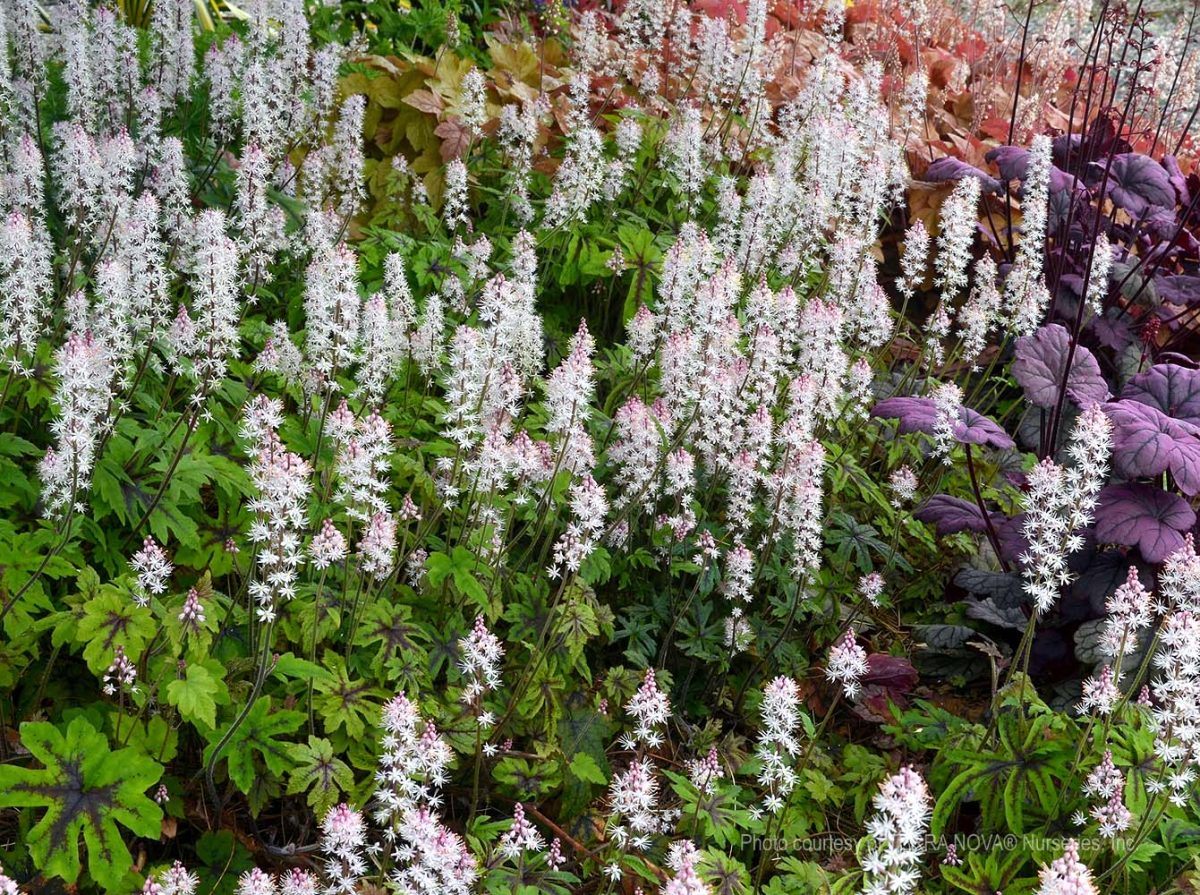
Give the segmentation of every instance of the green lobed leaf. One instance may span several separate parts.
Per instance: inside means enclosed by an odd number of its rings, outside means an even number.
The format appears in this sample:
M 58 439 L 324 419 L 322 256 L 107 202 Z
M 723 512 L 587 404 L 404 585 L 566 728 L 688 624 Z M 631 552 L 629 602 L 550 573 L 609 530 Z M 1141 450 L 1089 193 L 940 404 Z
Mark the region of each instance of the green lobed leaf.
M 27 722 L 21 725 L 21 741 L 32 757 L 44 766 L 39 770 L 11 765 L 0 766 L 0 807 L 45 808 L 45 813 L 28 834 L 26 842 L 35 864 L 46 874 L 74 883 L 81 871 L 80 838 L 86 847 L 89 875 L 108 892 L 117 889 L 134 863 L 120 828 L 124 828 L 139 836 L 158 838 L 162 817 L 161 809 L 145 792 L 160 780 L 162 766 L 132 747 L 110 752 L 108 739 L 84 717 L 75 717 L 64 733 L 48 722 Z

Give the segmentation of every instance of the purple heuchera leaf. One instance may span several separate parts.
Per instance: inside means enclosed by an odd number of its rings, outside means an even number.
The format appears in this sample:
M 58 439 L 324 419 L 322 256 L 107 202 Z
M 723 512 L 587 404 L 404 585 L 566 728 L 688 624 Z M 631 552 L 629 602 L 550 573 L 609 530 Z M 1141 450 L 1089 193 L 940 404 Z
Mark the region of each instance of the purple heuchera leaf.
M 1096 516 L 1095 532 L 1097 541 L 1137 547 L 1146 560 L 1153 563 L 1161 562 L 1184 544 L 1183 534 L 1196 524 L 1196 514 L 1182 497 L 1154 486 L 1138 483 L 1107 485 L 1099 494 Z
M 1029 151 L 1021 147 L 1006 145 L 993 148 L 985 154 L 985 160 L 990 164 L 994 164 L 998 167 L 1001 177 L 1005 181 L 1019 180 L 1024 181 L 1027 175 L 1029 155 Z
M 1000 544 L 1000 553 L 1003 560 L 1010 563 L 1016 563 L 1020 561 L 1021 556 L 1027 553 L 1029 545 L 1024 530 L 1027 515 L 1023 512 L 1010 517 L 998 512 L 993 512 L 990 516 Z
M 1126 478 L 1157 476 L 1169 471 L 1184 494 L 1193 496 L 1200 492 L 1200 427 L 1173 419 L 1154 407 L 1134 400 L 1121 400 L 1103 406 L 1113 423 L 1113 460 L 1116 470 Z
M 943 536 L 964 531 L 981 532 L 986 531 L 987 523 L 977 504 L 963 499 L 943 494 L 930 496 L 914 514 L 921 521 L 934 523 L 938 534 Z
M 1049 190 L 1052 196 L 1057 195 L 1069 196 L 1072 192 L 1081 193 L 1086 191 L 1086 187 L 1074 176 L 1056 166 L 1052 165 L 1050 171 Z
M 1190 194 L 1188 189 L 1186 176 L 1182 172 L 1175 155 L 1169 154 L 1163 157 L 1162 164 L 1168 175 L 1168 180 L 1175 191 L 1177 204 L 1186 207 L 1190 201 Z
M 1095 118 L 1085 134 L 1065 134 L 1055 138 L 1052 142 L 1052 156 L 1055 165 L 1064 170 L 1082 173 L 1087 164 L 1095 160 L 1104 158 L 1112 154 L 1129 152 L 1132 148 L 1130 144 L 1118 135 L 1116 124 L 1110 115 L 1100 115 Z
M 931 433 L 936 421 L 936 405 L 932 399 L 927 398 L 898 396 L 886 399 L 877 403 L 872 409 L 871 415 L 883 418 L 894 418 L 899 420 L 898 431 L 902 434 L 908 434 L 919 431 Z
M 930 398 L 901 396 L 886 399 L 876 404 L 871 411 L 872 416 L 899 419 L 899 433 L 907 434 L 919 431 L 933 435 L 937 417 L 936 403 Z M 953 434 L 956 441 L 963 444 L 987 445 L 1001 449 L 1013 448 L 1016 444 L 999 425 L 989 418 L 971 409 L 963 407 L 960 411 L 959 422 L 954 425 Z
M 1160 363 L 1131 379 L 1122 392 L 1121 397 L 1154 407 L 1167 416 L 1200 427 L 1200 371 L 1170 363 Z
M 986 153 L 985 159 L 988 163 L 996 165 L 1000 173 L 1000 179 L 1005 182 L 1018 181 L 1023 185 L 1028 173 L 1029 151 L 1021 147 L 1006 145 L 996 147 Z M 1085 188 L 1072 176 L 1052 164 L 1050 171 L 1049 191 L 1052 195 L 1067 194 L 1073 190 L 1081 193 Z
M 1107 194 L 1117 206 L 1127 211 L 1135 218 L 1141 218 L 1153 207 L 1174 208 L 1176 197 L 1166 171 L 1150 157 L 1139 153 L 1126 152 L 1115 156 L 1109 161 L 1099 161 L 1092 164 L 1102 172 L 1108 165 Z
M 980 182 L 981 188 L 988 192 L 998 193 L 1001 189 L 1001 183 L 982 170 L 959 159 L 947 156 L 936 160 L 928 167 L 923 178 L 927 182 L 934 182 L 957 181 L 967 176 L 976 177 Z
M 957 442 L 967 444 L 988 445 L 1000 449 L 1015 448 L 1015 442 L 998 424 L 989 418 L 969 408 L 963 407 L 960 411 L 960 422 L 954 426 L 953 434 Z
M 1127 316 L 1120 313 L 1115 313 L 1093 318 L 1090 324 L 1091 329 L 1102 346 L 1118 351 L 1123 351 L 1128 345 L 1132 344 L 1136 336 Z
M 1055 322 L 1042 327 L 1033 334 L 1017 339 L 1015 349 L 1016 357 L 1012 369 L 1013 375 L 1023 388 L 1028 399 L 1036 406 L 1048 409 L 1056 404 L 1066 368 L 1070 341 L 1070 335 L 1066 328 Z M 1109 392 L 1095 357 L 1085 346 L 1078 345 L 1072 358 L 1070 375 L 1067 380 L 1067 394 L 1077 404 L 1085 406 L 1106 401 L 1109 397 Z
M 1157 276 L 1153 281 L 1158 295 L 1163 301 L 1182 306 L 1189 306 L 1200 302 L 1200 276 L 1182 275 Z

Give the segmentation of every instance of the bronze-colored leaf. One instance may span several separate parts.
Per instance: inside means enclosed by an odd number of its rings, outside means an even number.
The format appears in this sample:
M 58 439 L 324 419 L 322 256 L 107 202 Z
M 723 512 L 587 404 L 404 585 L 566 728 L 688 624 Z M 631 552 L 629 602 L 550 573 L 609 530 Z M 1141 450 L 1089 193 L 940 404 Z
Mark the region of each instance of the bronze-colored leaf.
M 471 137 L 470 132 L 456 116 L 440 123 L 434 130 L 434 134 L 442 140 L 439 149 L 443 162 L 448 162 L 453 159 L 462 157 L 469 146 Z
M 404 97 L 403 102 L 423 112 L 436 115 L 440 114 L 445 107 L 441 97 L 429 90 L 421 89 L 415 91 Z

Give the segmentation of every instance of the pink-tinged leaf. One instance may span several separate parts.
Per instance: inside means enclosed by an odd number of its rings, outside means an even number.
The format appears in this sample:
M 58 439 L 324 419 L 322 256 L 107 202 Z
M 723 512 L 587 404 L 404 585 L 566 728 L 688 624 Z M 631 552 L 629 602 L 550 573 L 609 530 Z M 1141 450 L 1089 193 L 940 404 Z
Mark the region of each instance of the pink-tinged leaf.
M 977 504 L 963 499 L 939 493 L 930 497 L 914 514 L 919 520 L 935 524 L 938 534 L 944 536 L 964 531 L 981 532 L 985 531 L 987 526 L 985 519 Z
M 1169 472 L 1182 492 L 1190 497 L 1200 493 L 1200 427 L 1173 419 L 1154 407 L 1134 400 L 1121 400 L 1103 406 L 1113 423 L 1113 460 L 1115 469 L 1125 478 L 1152 477 Z
M 429 90 L 414 90 L 401 100 L 406 104 L 428 114 L 438 115 L 444 110 L 444 104 L 441 97 Z
M 1132 152 L 1115 155 L 1109 163 L 1104 161 L 1092 163 L 1101 170 L 1108 165 L 1107 194 L 1115 204 L 1137 218 L 1142 218 L 1152 207 L 1174 209 L 1176 196 L 1166 171 L 1149 156 Z
M 898 431 L 902 434 L 917 432 L 933 434 L 937 418 L 937 408 L 934 399 L 917 397 L 892 397 L 877 403 L 870 412 L 874 417 L 899 419 Z M 999 425 L 989 418 L 971 409 L 963 407 L 960 411 L 959 418 L 953 429 L 953 435 L 956 441 L 963 444 L 987 445 L 1002 449 L 1012 448 L 1016 444 Z
M 938 182 L 957 181 L 968 176 L 978 178 L 982 189 L 989 192 L 998 193 L 1001 188 L 1000 182 L 982 170 L 959 159 L 948 156 L 938 159 L 930 164 L 922 178 L 926 182 Z
M 1167 416 L 1200 427 L 1200 371 L 1170 363 L 1161 363 L 1132 378 L 1122 392 L 1121 398 L 1146 404 L 1159 410 Z
M 443 162 L 448 162 L 464 155 L 470 144 L 471 135 L 469 130 L 463 126 L 460 120 L 452 117 L 440 123 L 434 130 L 434 134 L 441 139 L 439 149 Z
M 1186 501 L 1177 495 L 1154 486 L 1138 483 L 1108 485 L 1100 492 L 1096 516 L 1095 533 L 1098 541 L 1139 548 L 1145 560 L 1154 563 L 1160 562 L 1184 544 L 1184 534 L 1196 524 L 1196 515 Z
M 1066 328 L 1055 322 L 1041 328 L 1031 335 L 1017 339 L 1015 347 L 1016 358 L 1012 368 L 1013 375 L 1023 388 L 1028 399 L 1036 406 L 1047 409 L 1055 406 L 1066 369 L 1070 345 L 1070 334 Z M 1085 406 L 1094 403 L 1101 403 L 1109 399 L 1109 392 L 1095 357 L 1085 346 L 1077 345 L 1071 363 L 1070 375 L 1067 379 L 1067 395 L 1077 404 Z
M 898 432 L 902 434 L 908 434 L 919 431 L 932 434 L 937 415 L 935 402 L 928 398 L 899 396 L 886 399 L 877 403 L 871 410 L 872 416 L 899 420 Z

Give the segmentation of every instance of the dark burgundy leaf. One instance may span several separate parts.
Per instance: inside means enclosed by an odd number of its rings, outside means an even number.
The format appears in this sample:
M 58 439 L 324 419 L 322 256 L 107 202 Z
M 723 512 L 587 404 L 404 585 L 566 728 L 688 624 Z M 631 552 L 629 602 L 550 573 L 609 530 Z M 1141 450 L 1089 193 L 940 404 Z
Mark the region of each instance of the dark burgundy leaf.
M 970 643 L 987 642 L 987 638 L 970 627 L 950 624 L 919 624 L 912 626 L 910 630 L 917 651 L 945 655 L 966 657 L 982 655 L 970 647 Z
M 1150 405 L 1130 399 L 1107 403 L 1104 408 L 1113 423 L 1113 459 L 1115 468 L 1124 478 L 1151 477 L 1170 472 L 1180 489 L 1189 497 L 1200 493 L 1200 429 L 1190 423 L 1175 420 Z
M 1055 138 L 1052 143 L 1053 163 L 1064 170 L 1082 173 L 1090 162 L 1107 156 L 1111 153 L 1128 152 L 1132 148 L 1128 142 L 1118 136 L 1116 125 L 1108 115 L 1101 115 L 1094 119 L 1086 135 L 1076 134 L 1068 134 Z
M 1176 233 L 1179 228 L 1177 218 L 1173 209 L 1154 207 L 1141 220 L 1145 232 L 1154 239 L 1159 240 L 1170 240 Z
M 933 162 L 927 169 L 923 178 L 926 182 L 936 182 L 957 181 L 967 176 L 976 177 L 980 182 L 981 188 L 987 191 L 995 193 L 1000 192 L 1001 186 L 1000 182 L 982 170 L 959 159 L 947 156 Z
M 1015 442 L 998 424 L 989 418 L 969 408 L 963 407 L 960 411 L 960 422 L 954 426 L 953 434 L 957 442 L 965 444 L 988 445 L 1000 449 L 1007 449 L 1015 447 Z
M 1052 228 L 1060 226 L 1071 216 L 1070 212 L 1073 204 L 1080 205 L 1073 200 L 1087 193 L 1086 188 L 1075 178 L 1052 165 L 1050 172 L 1048 210 L 1049 223 Z M 1087 209 L 1088 205 L 1082 205 L 1082 209 L 1076 211 L 1077 216 L 1081 210 Z
M 1175 192 L 1164 169 L 1150 157 L 1142 154 L 1126 152 L 1115 156 L 1110 160 L 1092 163 L 1101 170 L 1108 165 L 1107 191 L 1114 204 L 1130 213 L 1134 218 L 1142 218 L 1152 207 L 1175 208 Z
M 1036 406 L 1048 409 L 1055 406 L 1066 369 L 1070 343 L 1070 335 L 1066 328 L 1055 322 L 1044 326 L 1031 335 L 1017 339 L 1015 349 L 1016 357 L 1012 369 L 1013 375 L 1022 386 L 1028 399 Z M 1072 358 L 1070 375 L 1067 381 L 1067 393 L 1075 403 L 1083 406 L 1108 400 L 1109 392 L 1096 359 L 1086 347 L 1078 345 Z
M 941 494 L 932 496 L 913 514 L 921 521 L 934 523 L 939 535 L 943 536 L 964 531 L 981 532 L 986 530 L 987 524 L 977 504 L 950 495 Z
M 932 399 L 926 398 L 901 396 L 886 399 L 876 404 L 871 411 L 871 415 L 883 418 L 894 418 L 899 420 L 899 433 L 906 434 L 919 431 L 931 433 L 936 421 L 936 405 Z
M 919 675 L 908 659 L 884 654 L 872 653 L 867 656 L 867 671 L 861 682 L 865 685 L 877 685 L 898 693 L 908 693 L 918 683 Z
M 1084 288 L 1084 280 L 1082 275 L 1074 273 L 1066 273 L 1061 276 L 1059 282 L 1060 286 L 1064 292 L 1068 293 L 1070 297 L 1077 300 L 1079 296 L 1083 294 Z
M 1157 276 L 1153 281 L 1159 296 L 1162 300 L 1176 305 L 1189 306 L 1200 302 L 1200 276 L 1183 275 Z
M 1028 173 L 1029 151 L 1021 147 L 1005 145 L 996 147 L 986 153 L 985 159 L 988 163 L 996 165 L 1000 173 L 1000 180 L 1005 182 L 1018 181 L 1023 185 Z M 1082 192 L 1085 188 L 1073 176 L 1052 165 L 1050 171 L 1049 191 L 1052 198 L 1061 197 L 1065 202 L 1072 192 Z
M 1138 547 L 1146 561 L 1156 563 L 1160 562 L 1184 544 L 1183 534 L 1196 524 L 1196 515 L 1186 501 L 1177 495 L 1154 486 L 1138 483 L 1105 486 L 1100 493 L 1096 516 L 1095 532 L 1098 541 Z
M 1168 416 L 1200 427 L 1200 371 L 1170 363 L 1160 363 L 1131 379 L 1122 392 L 1121 398 L 1140 402 L 1156 408 Z

